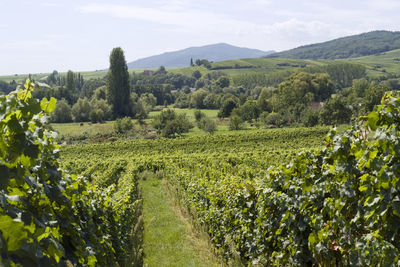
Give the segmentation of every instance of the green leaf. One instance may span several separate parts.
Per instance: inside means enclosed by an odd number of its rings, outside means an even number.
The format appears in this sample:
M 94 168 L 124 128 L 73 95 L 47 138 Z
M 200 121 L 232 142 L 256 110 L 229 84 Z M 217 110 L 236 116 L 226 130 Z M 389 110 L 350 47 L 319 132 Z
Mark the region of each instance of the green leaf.
M 373 111 L 369 113 L 367 117 L 367 124 L 371 129 L 371 130 L 375 131 L 377 129 L 377 125 L 379 118 L 379 114 L 377 112 Z
M 42 110 L 46 112 L 46 113 L 50 113 L 55 110 L 56 106 L 56 102 L 57 102 L 55 98 L 51 97 L 50 100 L 47 100 L 47 98 L 43 98 L 40 104 Z
M 315 233 L 311 233 L 308 238 L 309 243 L 312 245 L 316 244 L 318 241 L 318 239 Z
M 364 191 L 368 190 L 368 186 L 364 185 L 362 186 L 360 186 L 359 189 L 360 192 L 364 192 Z
M 400 216 L 400 201 L 397 197 L 397 199 L 393 201 L 392 206 L 394 208 L 394 212 L 395 212 L 397 216 Z
M 93 255 L 92 255 L 88 257 L 88 264 L 86 265 L 90 266 L 94 266 L 92 267 L 96 266 L 97 260 L 95 256 Z
M 15 251 L 20 249 L 22 245 L 22 242 L 28 238 L 28 234 L 26 230 L 24 228 L 24 224 L 21 222 L 16 222 L 11 218 L 9 216 L 3 215 L 4 216 L 0 216 L 0 230 L 4 240 L 6 241 L 8 251 Z

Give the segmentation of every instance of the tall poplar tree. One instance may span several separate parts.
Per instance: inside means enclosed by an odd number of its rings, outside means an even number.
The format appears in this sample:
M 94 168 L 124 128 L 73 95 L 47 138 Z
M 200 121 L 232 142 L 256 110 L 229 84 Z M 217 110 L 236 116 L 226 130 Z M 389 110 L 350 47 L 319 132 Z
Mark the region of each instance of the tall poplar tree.
M 66 85 L 66 89 L 63 94 L 63 95 L 67 100 L 71 106 L 75 101 L 75 94 L 76 96 L 75 88 L 76 90 L 75 85 L 74 74 L 70 69 L 67 73 L 66 78 L 66 82 L 65 87 Z
M 66 87 L 69 92 L 74 93 L 75 89 L 74 73 L 70 70 L 67 73 L 66 83 Z
M 113 115 L 116 117 L 121 117 L 130 115 L 130 92 L 129 75 L 127 66 L 123 50 L 119 47 L 113 49 L 110 55 L 110 65 L 109 70 L 107 76 L 107 83 L 108 87 L 107 94 L 107 100 L 112 106 Z

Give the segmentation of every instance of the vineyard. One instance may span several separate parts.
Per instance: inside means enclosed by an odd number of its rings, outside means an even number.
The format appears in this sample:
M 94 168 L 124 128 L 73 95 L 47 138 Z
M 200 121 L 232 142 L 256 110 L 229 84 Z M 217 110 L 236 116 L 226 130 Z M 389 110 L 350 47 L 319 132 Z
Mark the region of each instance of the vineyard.
M 144 172 L 150 172 L 167 181 L 169 188 L 180 200 L 180 205 L 187 209 L 194 222 L 205 229 L 217 253 L 228 262 L 240 263 L 244 265 L 277 266 L 394 266 L 400 265 L 400 133 L 400 97 L 388 94 L 377 109 L 354 123 L 351 129 L 341 134 L 327 127 L 275 129 L 228 135 L 132 141 L 70 146 L 60 148 L 53 142 L 55 135 L 44 128 L 46 115 L 53 109 L 54 101 L 45 99 L 40 103 L 29 96 L 31 85 L 27 83 L 27 89 L 1 99 L 1 115 L 0 164 L 1 181 L 0 222 L 2 263 L 9 266 L 63 265 L 138 266 L 142 265 L 142 232 L 141 197 L 138 181 Z

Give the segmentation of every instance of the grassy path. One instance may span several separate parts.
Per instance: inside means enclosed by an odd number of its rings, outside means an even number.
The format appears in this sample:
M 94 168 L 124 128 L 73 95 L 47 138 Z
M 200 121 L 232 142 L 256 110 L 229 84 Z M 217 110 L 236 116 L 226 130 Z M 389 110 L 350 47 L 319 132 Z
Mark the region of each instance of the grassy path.
M 181 214 L 172 201 L 169 196 L 165 185 L 162 180 L 155 178 L 149 178 L 139 183 L 142 189 L 143 199 L 144 231 L 144 266 L 152 267 L 153 266 L 221 266 L 211 251 L 207 242 L 204 238 L 197 237 L 190 224 Z

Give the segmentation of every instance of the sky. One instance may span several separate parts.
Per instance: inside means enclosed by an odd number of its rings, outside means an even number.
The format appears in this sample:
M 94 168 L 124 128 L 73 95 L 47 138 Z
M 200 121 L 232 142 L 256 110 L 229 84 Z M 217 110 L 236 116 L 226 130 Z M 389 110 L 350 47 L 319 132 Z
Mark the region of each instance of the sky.
M 107 68 L 109 64 L 109 54 L 114 47 L 121 47 L 124 51 L 127 62 L 169 51 L 223 42 L 238 46 L 266 50 L 282 51 L 302 45 L 326 41 L 340 37 L 376 30 L 400 31 L 400 0 L 237 0 L 149 0 L 143 1 L 129 0 L 95 0 L 91 1 L 85 0 L 0 0 L 0 75 L 31 73 L 46 73 L 55 70 L 62 72 L 69 70 L 76 71 L 90 71 Z

